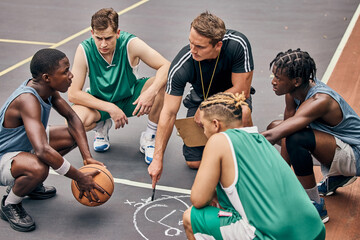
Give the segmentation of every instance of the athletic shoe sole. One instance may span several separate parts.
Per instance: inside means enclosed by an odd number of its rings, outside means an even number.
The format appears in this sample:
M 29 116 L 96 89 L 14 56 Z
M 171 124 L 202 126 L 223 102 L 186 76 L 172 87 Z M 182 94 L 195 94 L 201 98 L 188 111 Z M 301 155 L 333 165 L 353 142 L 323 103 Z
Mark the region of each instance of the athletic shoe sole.
M 98 147 L 94 147 L 94 151 L 99 152 L 103 152 L 107 151 L 110 147 L 110 145 L 106 146 L 108 147 L 102 148 L 102 146 Z
M 145 149 L 140 146 L 139 150 L 140 150 L 141 153 L 145 154 Z
M 322 221 L 324 224 L 328 222 L 329 220 L 329 216 L 324 217 L 326 218 L 322 218 Z
M 32 225 L 28 227 L 20 227 L 14 224 L 10 221 L 8 219 L 6 215 L 1 211 L 0 212 L 0 218 L 8 222 L 9 222 L 11 228 L 17 231 L 24 232 L 26 232 L 33 231 L 36 227 L 35 223 Z

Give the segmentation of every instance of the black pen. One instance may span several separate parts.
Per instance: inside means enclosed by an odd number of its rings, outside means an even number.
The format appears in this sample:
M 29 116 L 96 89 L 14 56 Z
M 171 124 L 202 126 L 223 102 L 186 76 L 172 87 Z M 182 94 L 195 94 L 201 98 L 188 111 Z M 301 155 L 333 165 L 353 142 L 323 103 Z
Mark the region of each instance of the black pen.
M 151 200 L 152 202 L 154 200 L 155 192 L 155 186 L 153 189 Z

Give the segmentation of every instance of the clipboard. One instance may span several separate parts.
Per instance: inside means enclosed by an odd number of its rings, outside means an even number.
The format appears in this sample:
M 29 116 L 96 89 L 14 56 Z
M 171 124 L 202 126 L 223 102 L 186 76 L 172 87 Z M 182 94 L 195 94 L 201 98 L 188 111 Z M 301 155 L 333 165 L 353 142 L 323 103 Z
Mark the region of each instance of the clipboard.
M 178 119 L 175 121 L 175 125 L 180 136 L 183 140 L 185 145 L 189 147 L 192 147 L 205 146 L 206 142 L 207 142 L 207 138 L 204 133 L 202 128 L 197 125 L 194 120 L 194 117 L 190 117 L 188 118 Z

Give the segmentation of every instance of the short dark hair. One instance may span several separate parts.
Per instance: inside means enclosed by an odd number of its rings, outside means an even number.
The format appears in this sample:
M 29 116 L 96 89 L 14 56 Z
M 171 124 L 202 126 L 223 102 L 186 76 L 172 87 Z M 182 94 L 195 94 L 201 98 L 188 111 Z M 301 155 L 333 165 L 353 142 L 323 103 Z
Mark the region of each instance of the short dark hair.
M 270 70 L 272 66 L 276 66 L 277 70 L 275 71 L 279 71 L 286 75 L 291 79 L 300 77 L 302 80 L 302 85 L 308 85 L 310 80 L 314 80 L 316 77 L 316 65 L 314 60 L 309 56 L 308 52 L 302 51 L 299 48 L 295 50 L 290 49 L 284 53 L 285 52 L 279 52 L 274 59 L 270 64 Z
M 201 35 L 210 39 L 210 43 L 214 46 L 220 41 L 222 41 L 226 31 L 225 24 L 222 19 L 207 11 L 202 13 L 197 17 L 195 18 L 191 24 L 191 27 L 195 29 L 197 33 Z
M 64 53 L 56 49 L 52 49 L 48 48 L 46 49 L 42 49 L 35 53 L 30 63 L 30 70 L 33 78 L 37 78 L 43 74 L 45 73 L 52 74 L 59 66 L 59 61 L 65 58 L 66 56 Z
M 118 28 L 118 13 L 112 8 L 103 8 L 98 11 L 92 16 L 91 23 L 91 28 L 94 30 L 99 30 L 101 31 L 106 29 L 110 26 L 113 30 L 116 34 L 116 32 Z

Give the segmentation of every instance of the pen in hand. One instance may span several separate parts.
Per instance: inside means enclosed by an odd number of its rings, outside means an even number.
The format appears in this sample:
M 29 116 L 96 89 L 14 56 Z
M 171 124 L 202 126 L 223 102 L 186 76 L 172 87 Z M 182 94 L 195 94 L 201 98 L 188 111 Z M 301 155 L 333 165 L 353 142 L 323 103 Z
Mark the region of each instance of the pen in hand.
M 155 196 L 155 188 L 154 186 L 152 194 L 151 201 L 153 201 Z

